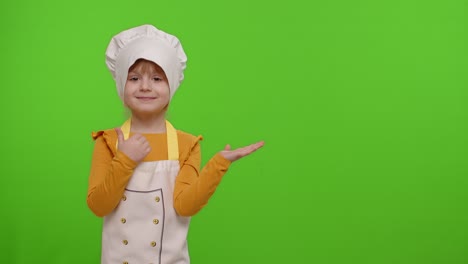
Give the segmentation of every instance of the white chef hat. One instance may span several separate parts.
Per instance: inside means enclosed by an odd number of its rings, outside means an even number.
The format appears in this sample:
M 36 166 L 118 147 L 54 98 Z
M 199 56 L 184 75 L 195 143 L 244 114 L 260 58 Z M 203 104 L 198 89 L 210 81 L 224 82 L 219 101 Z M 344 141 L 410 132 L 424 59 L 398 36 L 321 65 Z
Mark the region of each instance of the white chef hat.
M 106 50 L 106 63 L 116 83 L 118 94 L 122 100 L 124 95 L 124 90 L 129 68 L 139 59 L 143 59 L 151 61 L 155 63 L 161 67 L 165 73 L 168 80 L 170 91 L 170 97 L 171 99 L 184 78 L 183 72 L 186 67 L 187 58 L 185 53 L 178 38 L 174 36 L 162 31 L 151 25 L 143 25 L 123 31 L 112 38 Z

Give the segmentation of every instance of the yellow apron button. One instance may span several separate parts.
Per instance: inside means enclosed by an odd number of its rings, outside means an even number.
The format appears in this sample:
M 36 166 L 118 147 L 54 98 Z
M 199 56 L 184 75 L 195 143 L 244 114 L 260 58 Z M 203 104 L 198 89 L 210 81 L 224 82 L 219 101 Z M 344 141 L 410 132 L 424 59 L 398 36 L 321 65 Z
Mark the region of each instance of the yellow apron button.
M 125 201 L 126 201 L 127 197 L 124 195 L 123 194 L 122 200 Z
M 127 245 L 128 243 L 128 241 L 126 240 L 124 240 L 122 241 L 124 245 Z
M 126 219 L 125 218 L 121 218 L 121 222 L 124 223 L 126 223 Z
M 158 197 L 155 197 L 155 201 L 158 202 L 160 201 L 160 197 L 156 196 Z
M 123 264 L 130 264 L 126 261 L 124 261 Z
M 158 224 L 159 222 L 159 220 L 158 219 L 154 219 L 153 222 L 154 224 Z
M 156 246 L 156 242 L 154 240 L 152 243 L 151 241 L 151 246 L 154 247 Z

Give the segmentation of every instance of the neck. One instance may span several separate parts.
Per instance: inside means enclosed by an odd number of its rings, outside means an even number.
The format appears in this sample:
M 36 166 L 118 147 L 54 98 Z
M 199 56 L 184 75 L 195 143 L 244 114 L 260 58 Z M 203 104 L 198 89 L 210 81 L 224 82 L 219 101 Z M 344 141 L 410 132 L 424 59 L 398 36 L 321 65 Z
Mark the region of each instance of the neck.
M 165 116 L 164 112 L 159 114 L 155 115 L 140 115 L 132 114 L 131 121 L 131 131 L 134 133 L 148 134 L 153 133 L 166 133 Z

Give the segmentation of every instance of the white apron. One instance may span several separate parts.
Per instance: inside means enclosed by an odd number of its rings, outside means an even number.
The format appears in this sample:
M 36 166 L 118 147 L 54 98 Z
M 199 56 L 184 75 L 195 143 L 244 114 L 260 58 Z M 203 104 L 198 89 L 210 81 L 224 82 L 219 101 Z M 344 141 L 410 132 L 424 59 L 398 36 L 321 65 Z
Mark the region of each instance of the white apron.
M 175 180 L 180 168 L 179 163 L 177 132 L 167 120 L 166 122 L 168 153 L 168 160 L 145 162 L 141 162 L 136 168 L 126 188 L 121 201 L 112 213 L 104 217 L 103 224 L 101 264 L 190 264 L 186 237 L 191 217 L 182 217 L 176 214 L 173 204 L 173 195 Z M 125 139 L 129 138 L 130 126 L 130 120 L 127 120 L 121 128 Z

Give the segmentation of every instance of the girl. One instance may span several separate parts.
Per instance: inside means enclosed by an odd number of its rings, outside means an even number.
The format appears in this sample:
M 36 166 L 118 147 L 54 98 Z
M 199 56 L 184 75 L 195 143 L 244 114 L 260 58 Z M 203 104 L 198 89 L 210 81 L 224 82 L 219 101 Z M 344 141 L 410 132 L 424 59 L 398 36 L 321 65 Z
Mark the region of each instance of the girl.
M 152 263 L 166 264 L 190 262 L 186 238 L 191 217 L 205 206 L 232 162 L 248 155 L 264 145 L 262 141 L 236 150 L 231 150 L 229 145 L 210 159 L 204 168 L 200 171 L 201 154 L 199 142 L 202 138 L 175 129 L 165 118 L 170 101 L 183 79 L 187 58 L 178 39 L 150 25 L 144 25 L 124 31 L 113 37 L 106 51 L 106 63 L 116 83 L 118 93 L 124 104 L 131 112 L 131 117 L 119 128 L 100 131 L 92 134 L 95 143 L 89 180 L 87 203 L 92 212 L 99 217 L 103 217 L 102 245 L 101 264 L 113 263 L 135 264 Z

